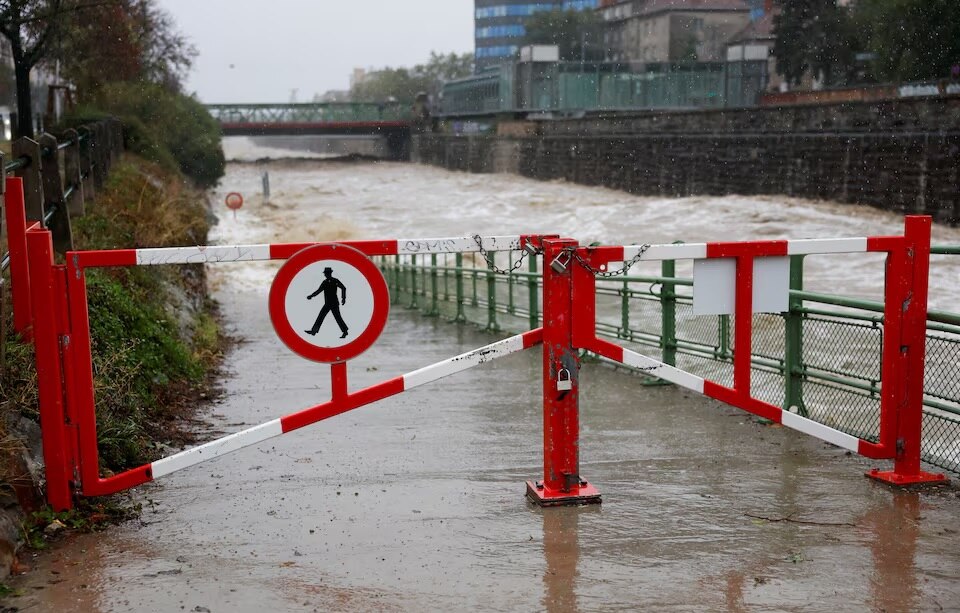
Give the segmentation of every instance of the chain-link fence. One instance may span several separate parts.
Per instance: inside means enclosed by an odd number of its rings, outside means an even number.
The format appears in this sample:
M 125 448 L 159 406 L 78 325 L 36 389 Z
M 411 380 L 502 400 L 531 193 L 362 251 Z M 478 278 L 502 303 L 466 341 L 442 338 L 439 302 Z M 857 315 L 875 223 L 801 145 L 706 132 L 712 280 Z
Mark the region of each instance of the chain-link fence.
M 751 359 L 753 396 L 867 441 L 879 440 L 880 396 L 883 382 L 882 357 L 884 325 L 881 305 L 864 301 L 858 309 L 847 298 L 843 308 L 835 308 L 829 297 L 791 289 L 790 310 L 783 314 L 754 314 Z M 673 262 L 664 262 L 661 276 L 620 276 L 597 279 L 597 333 L 624 346 L 725 386 L 733 385 L 733 358 L 736 352 L 734 316 L 695 316 L 692 309 L 692 280 L 673 276 Z M 520 255 L 513 252 L 483 254 L 394 257 L 381 259 L 380 264 L 389 285 L 393 303 L 421 310 L 424 314 L 477 324 L 489 330 L 517 332 L 539 326 L 542 316 L 540 301 L 541 283 L 537 258 L 530 257 L 518 267 Z M 960 325 L 928 320 L 922 450 L 925 462 L 960 474 Z

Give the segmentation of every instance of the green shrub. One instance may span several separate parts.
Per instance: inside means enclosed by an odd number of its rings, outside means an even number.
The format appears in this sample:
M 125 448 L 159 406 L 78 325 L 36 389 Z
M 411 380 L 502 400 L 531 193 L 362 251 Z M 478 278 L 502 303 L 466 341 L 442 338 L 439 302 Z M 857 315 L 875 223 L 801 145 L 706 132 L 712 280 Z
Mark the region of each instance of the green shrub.
M 98 91 L 95 97 L 66 120 L 67 125 L 74 125 L 106 116 L 117 116 L 125 126 L 125 144 L 128 150 L 169 169 L 177 168 L 202 188 L 214 187 L 224 174 L 225 161 L 221 146 L 221 128 L 199 101 L 189 96 L 171 92 L 157 85 L 143 82 L 119 82 L 106 85 Z

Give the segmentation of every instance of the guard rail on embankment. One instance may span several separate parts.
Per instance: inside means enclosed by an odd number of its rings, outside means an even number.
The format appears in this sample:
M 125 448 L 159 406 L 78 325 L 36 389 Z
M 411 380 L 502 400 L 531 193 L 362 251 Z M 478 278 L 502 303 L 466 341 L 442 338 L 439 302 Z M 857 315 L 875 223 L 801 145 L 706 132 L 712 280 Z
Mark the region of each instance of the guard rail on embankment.
M 882 336 L 884 332 L 883 303 L 803 291 L 803 256 L 792 256 L 789 309 L 785 314 L 755 314 L 752 361 L 754 396 L 858 437 L 876 442 L 879 432 Z M 693 316 L 692 279 L 675 276 L 675 261 L 664 261 L 660 276 L 624 276 L 597 280 L 597 333 L 645 354 L 698 375 L 729 384 L 733 378 L 734 326 L 731 316 Z M 425 315 L 478 324 L 492 331 L 519 331 L 539 327 L 543 313 L 539 300 L 542 283 L 536 258 L 530 257 L 526 271 L 520 270 L 513 252 L 489 263 L 457 256 L 397 256 L 380 260 L 394 303 L 421 310 Z M 928 315 L 922 444 L 922 459 L 956 474 L 960 473 L 960 314 L 933 310 Z M 934 246 L 934 256 L 960 255 L 960 246 Z M 510 274 L 497 274 L 494 265 L 506 270 Z
M 96 191 L 102 188 L 111 167 L 118 159 L 123 147 L 122 125 L 118 120 L 109 119 L 64 131 L 59 140 L 51 134 L 43 134 L 37 140 L 21 138 L 13 142 L 12 159 L 6 160 L 4 155 L 0 154 L 0 192 L 4 189 L 7 176 L 12 175 L 22 178 L 24 185 L 25 212 L 27 223 L 39 222 L 51 230 L 56 250 L 61 254 L 73 249 L 73 242 L 70 219 L 83 215 L 86 203 L 94 198 Z M 4 241 L 0 244 L 0 369 L 5 368 L 6 326 L 6 276 L 11 262 L 3 232 Z M 0 202 L 0 230 L 6 218 L 5 199 Z

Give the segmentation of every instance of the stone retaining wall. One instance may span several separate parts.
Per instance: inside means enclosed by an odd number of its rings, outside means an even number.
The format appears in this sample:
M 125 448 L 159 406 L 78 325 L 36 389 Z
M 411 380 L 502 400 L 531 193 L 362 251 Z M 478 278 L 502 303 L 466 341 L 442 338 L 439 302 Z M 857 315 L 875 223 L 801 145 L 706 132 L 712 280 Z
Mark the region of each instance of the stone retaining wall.
M 598 185 L 644 195 L 673 196 L 743 194 L 775 194 L 867 204 L 902 213 L 928 213 L 941 223 L 960 224 L 960 96 L 935 98 L 752 109 L 614 114 L 573 120 L 541 121 L 525 136 L 511 123 L 510 134 L 462 136 L 435 133 L 414 137 L 413 161 L 473 172 L 509 172 L 543 180 L 558 179 L 589 185 Z

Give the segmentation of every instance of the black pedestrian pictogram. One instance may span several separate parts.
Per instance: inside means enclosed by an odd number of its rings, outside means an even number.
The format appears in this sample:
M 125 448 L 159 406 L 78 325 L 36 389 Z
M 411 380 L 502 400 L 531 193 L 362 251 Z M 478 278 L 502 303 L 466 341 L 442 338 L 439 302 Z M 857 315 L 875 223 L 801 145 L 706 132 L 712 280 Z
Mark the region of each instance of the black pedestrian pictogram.
M 324 297 L 324 304 L 312 328 L 304 332 L 314 337 L 318 332 L 327 314 L 332 312 L 335 319 L 342 332 L 341 338 L 346 338 L 348 334 L 348 328 L 340 313 L 339 304 L 345 305 L 346 299 L 346 287 L 336 278 L 332 276 L 333 270 L 327 266 L 323 271 L 326 278 L 315 292 L 306 297 L 309 301 L 322 292 Z M 342 290 L 342 299 L 338 305 L 337 289 Z

